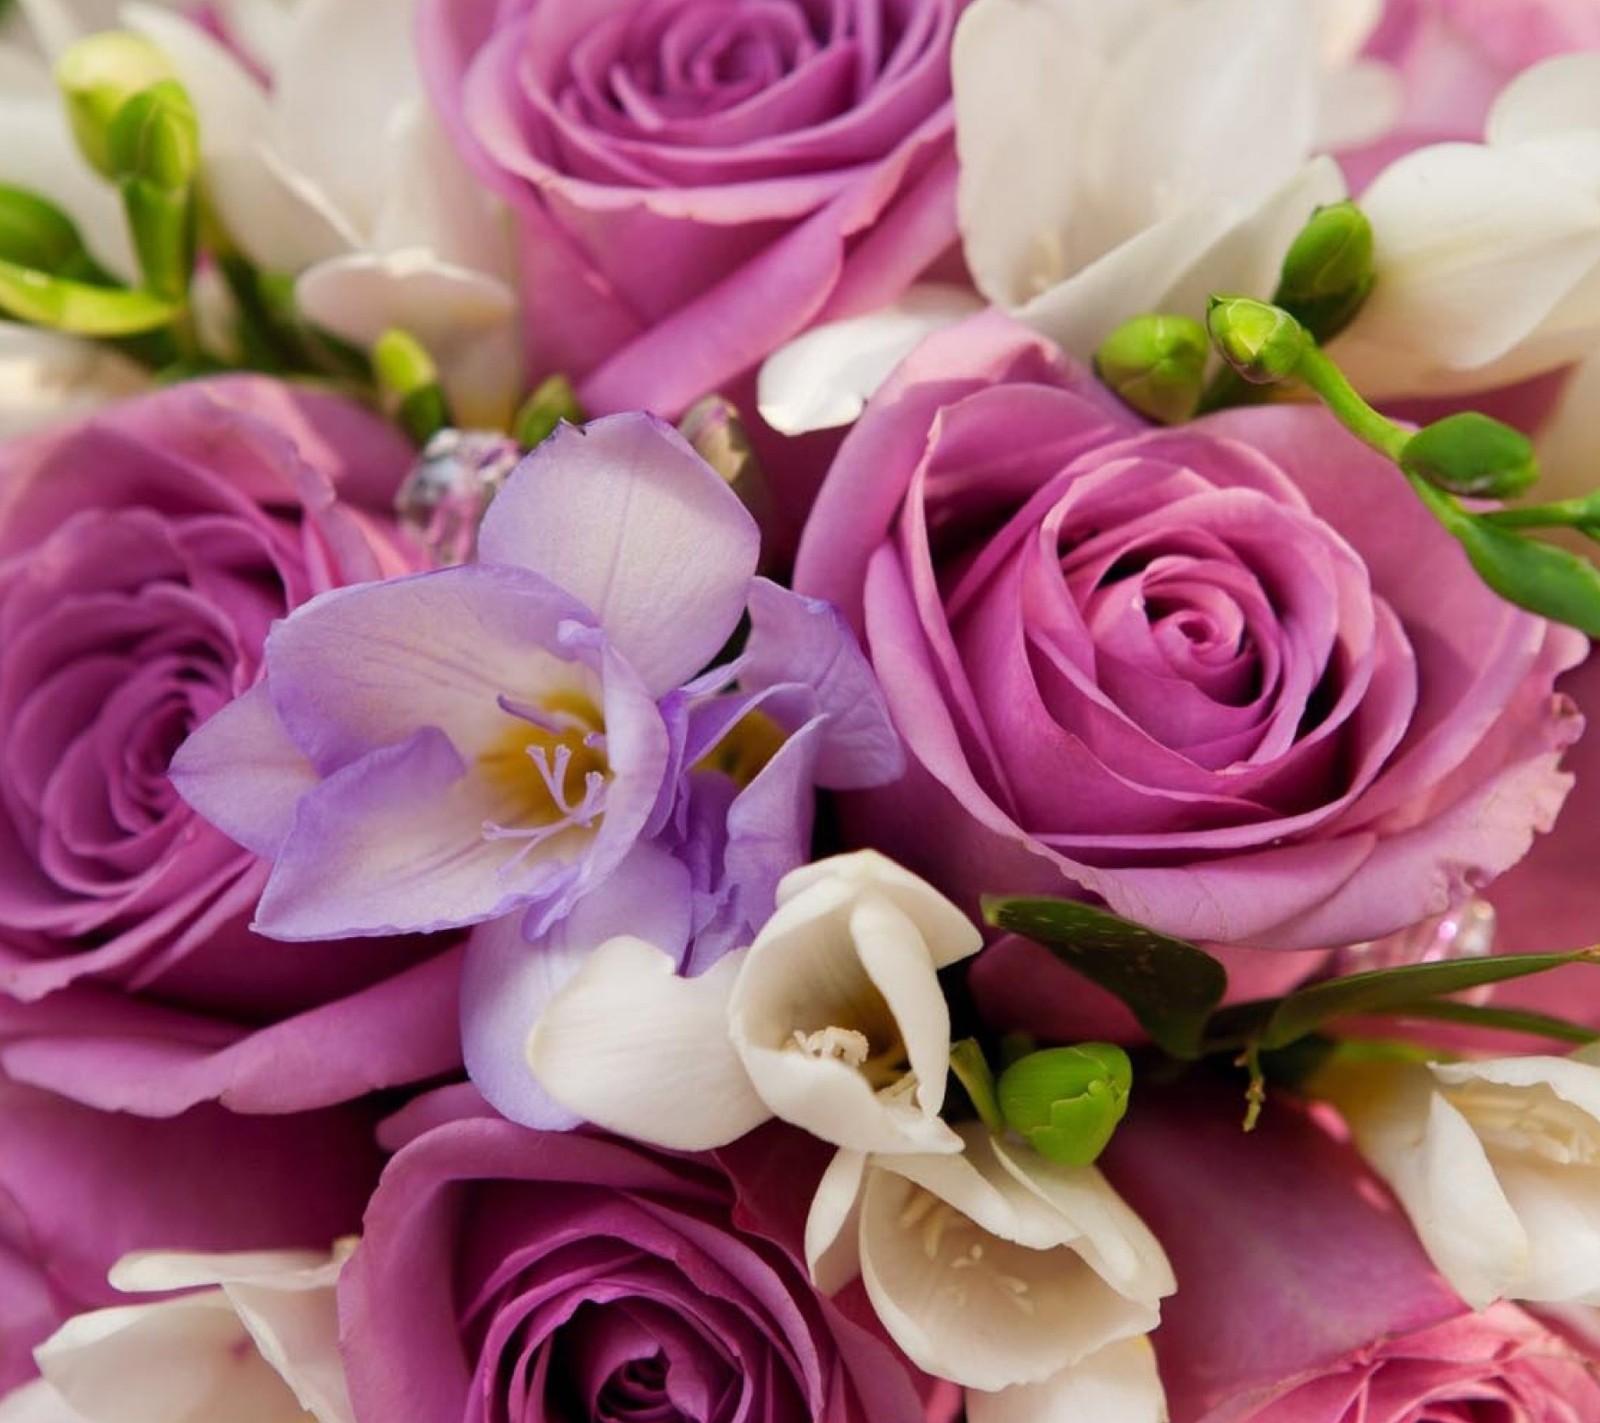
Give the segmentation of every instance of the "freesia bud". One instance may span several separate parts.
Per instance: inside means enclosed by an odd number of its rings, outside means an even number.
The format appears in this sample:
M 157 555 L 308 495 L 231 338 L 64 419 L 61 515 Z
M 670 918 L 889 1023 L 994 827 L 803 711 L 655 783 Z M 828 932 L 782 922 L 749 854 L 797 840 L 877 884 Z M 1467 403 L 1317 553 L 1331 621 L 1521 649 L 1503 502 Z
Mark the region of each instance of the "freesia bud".
M 1256 385 L 1277 382 L 1293 374 L 1311 343 L 1308 332 L 1292 315 L 1276 306 L 1249 298 L 1211 296 L 1206 322 L 1213 342 L 1224 358 L 1243 379 Z
M 1352 202 L 1347 201 L 1319 208 L 1296 237 L 1283 262 L 1274 302 L 1295 316 L 1320 343 L 1329 340 L 1349 323 L 1370 291 L 1374 281 L 1373 233 L 1366 215 Z
M 1007 1124 L 1027 1140 L 1042 1157 L 1064 1165 L 1087 1166 L 1099 1157 L 1126 1112 L 1132 1077 L 1130 1059 L 1120 1047 L 1102 1042 L 1037 1051 L 1017 1061 L 1002 1074 L 997 1085 L 1000 1107 Z
M 392 400 L 394 418 L 419 445 L 425 445 L 439 431 L 452 422 L 435 364 L 428 352 L 416 338 L 406 331 L 391 327 L 380 336 L 372 350 L 373 369 L 379 386 Z
M 530 449 L 542 442 L 564 421 L 573 424 L 583 423 L 585 417 L 570 381 L 565 375 L 558 373 L 543 380 L 518 410 L 513 422 L 512 435 L 525 448 Z
M 1525 492 L 1538 478 L 1538 467 L 1531 442 L 1514 428 L 1480 413 L 1467 411 L 1448 416 L 1423 428 L 1407 442 L 1399 458 L 1404 470 L 1454 493 L 1476 497 L 1509 498 Z
M 119 180 L 136 179 L 171 193 L 188 188 L 198 172 L 200 157 L 198 118 L 187 92 L 174 80 L 161 80 L 130 97 L 113 115 L 106 133 L 111 176 Z
M 108 31 L 88 36 L 69 47 L 55 65 L 55 80 L 64 97 L 74 137 L 88 162 L 104 176 L 114 177 L 109 135 L 113 120 L 129 99 L 152 85 L 171 78 L 174 71 L 165 56 L 151 41 L 129 31 Z
M 1134 410 L 1162 424 L 1177 424 L 1193 415 L 1201 395 L 1209 346 L 1205 328 L 1191 318 L 1149 313 L 1123 323 L 1102 342 L 1095 355 L 1095 366 L 1100 379 Z
M 748 429 L 735 405 L 721 395 L 713 394 L 691 406 L 679 423 L 678 429 L 699 454 L 725 481 L 758 523 L 766 524 L 771 508 L 770 490 L 765 471 L 749 437 Z

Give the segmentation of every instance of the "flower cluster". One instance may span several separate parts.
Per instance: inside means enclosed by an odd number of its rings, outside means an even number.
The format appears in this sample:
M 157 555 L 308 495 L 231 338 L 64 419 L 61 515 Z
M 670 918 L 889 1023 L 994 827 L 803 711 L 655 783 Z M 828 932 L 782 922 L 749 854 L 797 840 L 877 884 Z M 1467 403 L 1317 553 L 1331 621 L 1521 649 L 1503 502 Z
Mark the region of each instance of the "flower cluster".
M 1600 25 L 1588 0 L 400 0 L 221 0 L 205 3 L 0 2 L 0 1423 L 1079 1423 L 1600 1423 L 1600 918 L 1593 904 L 1600 616 L 1600 302 Z

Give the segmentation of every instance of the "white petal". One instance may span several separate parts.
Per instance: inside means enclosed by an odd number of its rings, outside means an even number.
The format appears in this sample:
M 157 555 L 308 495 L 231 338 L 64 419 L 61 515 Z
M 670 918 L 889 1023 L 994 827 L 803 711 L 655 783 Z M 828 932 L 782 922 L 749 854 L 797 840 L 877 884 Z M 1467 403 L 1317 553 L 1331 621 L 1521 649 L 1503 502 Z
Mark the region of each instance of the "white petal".
M 1567 1056 L 1535 1055 L 1520 1057 L 1432 1064 L 1430 1070 L 1438 1081 L 1452 1087 L 1480 1082 L 1515 1088 L 1546 1088 L 1596 1123 L 1600 1123 L 1600 1068 L 1577 1054 Z
M 126 1293 L 159 1293 L 239 1282 L 288 1282 L 299 1288 L 316 1288 L 332 1284 L 337 1277 L 337 1265 L 327 1253 L 308 1250 L 263 1250 L 240 1252 L 137 1251 L 121 1257 L 112 1268 L 109 1279 L 115 1288 Z
M 860 1196 L 868 1158 L 862 1153 L 842 1149 L 835 1154 L 818 1185 L 805 1226 L 805 1253 L 808 1269 L 815 1285 L 823 1294 L 834 1294 L 860 1273 L 859 1246 Z
M 730 954 L 696 979 L 679 978 L 673 958 L 639 939 L 619 936 L 598 947 L 583 968 L 552 1000 L 527 1041 L 528 1065 L 552 1097 L 590 1122 L 638 1140 L 681 1150 L 703 1150 L 735 1140 L 768 1118 L 770 1112 L 754 1093 L 728 1038 L 727 998 L 744 959 L 741 952 Z
M 1113 1342 L 1148 1332 L 1159 1319 L 1155 1305 L 1122 1297 L 1073 1247 L 1073 1223 L 1052 1217 L 1049 1207 L 998 1164 L 986 1130 L 967 1130 L 965 1155 L 881 1157 L 874 1161 L 863 1197 L 861 1241 L 862 1277 L 880 1319 L 896 1342 L 919 1367 L 972 1388 L 991 1390 L 1043 1382 Z
M 1390 66 L 1373 60 L 1351 64 L 1324 76 L 1319 86 L 1315 146 L 1322 151 L 1350 148 L 1377 141 L 1386 135 L 1399 117 L 1404 99 L 1404 88 L 1398 76 Z
M 1059 1423 L 1063 1420 L 1091 1420 L 1095 1423 L 1165 1423 L 1169 1415 L 1153 1349 L 1146 1337 L 1141 1336 L 1111 1344 L 1040 1384 L 1014 1386 L 997 1392 L 967 1391 L 966 1398 L 967 1423 Z
M 1559 56 L 1524 70 L 1509 82 L 1496 99 L 1486 122 L 1486 142 L 1498 146 L 1516 144 L 1535 138 L 1581 130 L 1600 129 L 1600 54 L 1577 53 Z
M 219 153 L 207 159 L 208 188 L 226 230 L 253 263 L 269 271 L 295 273 L 361 246 L 361 233 L 308 178 L 294 171 L 265 144 Z
M 0 1423 L 91 1423 L 72 1409 L 65 1399 L 44 1378 L 35 1378 L 6 1394 L 0 1401 Z
M 302 0 L 293 13 L 275 77 L 274 104 L 277 120 L 277 150 L 290 168 L 305 175 L 360 232 L 372 231 L 396 157 L 388 148 L 398 114 L 422 90 L 413 47 L 412 3 L 351 3 L 347 0 Z
M 758 408 L 763 420 L 785 436 L 850 425 L 893 370 L 925 337 L 984 308 L 982 301 L 967 289 L 933 284 L 914 285 L 896 303 L 867 314 L 817 326 L 775 351 L 761 367 L 758 380 Z
M 1405 378 L 1394 369 L 1478 370 L 1492 365 L 1528 337 L 1600 262 L 1600 200 L 1574 188 L 1512 151 L 1454 144 L 1415 151 L 1382 172 L 1361 199 L 1374 231 L 1377 283 L 1349 331 L 1331 350 L 1365 394 L 1386 393 Z
M 958 210 L 966 260 L 980 291 L 999 306 L 1017 306 L 1067 275 L 1065 243 L 1082 200 L 1076 155 L 1082 150 L 1090 103 L 1106 71 L 1106 61 L 1087 40 L 1070 7 L 1013 0 L 978 0 L 961 16 L 951 54 L 959 168 Z
M 75 1410 L 98 1423 L 212 1423 L 220 1416 L 232 1423 L 284 1423 L 299 1412 L 293 1393 L 255 1348 L 249 1334 L 220 1289 L 162 1302 L 108 1309 L 73 1317 L 35 1352 L 42 1372 Z
M 1511 1157 L 1490 1151 L 1502 1190 L 1526 1233 L 1529 1251 L 1525 1269 L 1510 1291 L 1516 1299 L 1528 1301 L 1600 1303 L 1600 1166 L 1548 1162 L 1531 1154 Z
M 240 1283 L 227 1286 L 225 1291 L 261 1354 L 293 1392 L 301 1407 L 322 1423 L 353 1423 L 354 1413 L 349 1398 L 339 1340 L 339 1319 L 333 1278 L 320 1289 L 274 1287 L 270 1284 Z
M 940 970 L 977 952 L 982 945 L 982 934 L 965 913 L 927 882 L 875 850 L 865 850 L 831 857 L 797 868 L 784 877 L 778 886 L 777 901 L 780 907 L 815 891 L 820 906 L 832 902 L 833 893 L 859 893 L 870 891 L 887 897 L 916 925 L 935 968 Z M 837 887 L 823 896 L 819 887 L 825 885 Z
M 142 369 L 101 344 L 0 320 L 0 440 L 43 425 L 84 413 L 96 407 L 138 393 L 150 384 L 149 376 Z

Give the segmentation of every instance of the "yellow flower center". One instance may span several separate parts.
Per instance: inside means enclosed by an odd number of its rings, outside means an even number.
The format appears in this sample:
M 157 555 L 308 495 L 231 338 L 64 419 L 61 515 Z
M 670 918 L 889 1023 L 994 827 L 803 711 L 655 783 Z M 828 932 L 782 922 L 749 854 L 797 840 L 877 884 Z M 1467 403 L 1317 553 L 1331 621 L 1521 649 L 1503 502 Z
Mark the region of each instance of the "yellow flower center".
M 602 716 L 593 699 L 582 692 L 555 693 L 542 699 L 534 710 L 537 720 L 522 716 L 509 716 L 506 730 L 477 758 L 484 777 L 502 799 L 501 826 L 550 827 L 571 822 L 587 824 L 598 818 L 598 790 L 610 771 L 604 749 Z

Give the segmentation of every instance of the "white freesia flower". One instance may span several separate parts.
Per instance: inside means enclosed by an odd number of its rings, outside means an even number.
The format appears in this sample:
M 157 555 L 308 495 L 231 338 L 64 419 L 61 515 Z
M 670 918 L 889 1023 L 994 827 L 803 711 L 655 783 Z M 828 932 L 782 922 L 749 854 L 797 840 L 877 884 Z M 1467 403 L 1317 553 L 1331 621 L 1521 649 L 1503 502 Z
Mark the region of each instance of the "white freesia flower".
M 297 276 L 296 299 L 308 320 L 363 348 L 393 325 L 411 331 L 435 357 L 462 422 L 497 425 L 508 419 L 520 380 L 511 233 L 500 207 L 465 170 L 431 112 L 417 67 L 410 1 L 300 0 L 291 6 L 276 1 L 223 10 L 228 20 L 251 18 L 240 35 L 255 57 L 272 68 L 270 87 L 201 27 L 153 3 L 126 4 L 118 22 L 149 37 L 167 55 L 198 110 L 206 192 L 226 232 L 259 268 Z M 124 275 L 131 271 L 118 203 L 74 154 L 59 102 L 41 66 L 7 85 L 0 116 L 0 178 L 39 191 L 77 216 L 92 248 Z M 53 53 L 105 21 L 104 7 L 85 0 L 23 0 L 41 44 Z
M 637 938 L 617 938 L 600 945 L 546 1008 L 529 1039 L 528 1061 L 537 1079 L 557 1102 L 586 1119 L 638 1140 L 684 1149 L 703 1149 L 731 1141 L 774 1114 L 835 1144 L 867 1152 L 959 1152 L 962 1141 L 941 1119 L 950 1048 L 950 1020 L 936 971 L 977 951 L 982 937 L 963 913 L 925 882 L 875 852 L 864 851 L 801 867 L 780 882 L 777 909 L 748 950 L 735 951 L 699 978 L 678 978 L 671 957 Z
M 1396 105 L 1391 75 L 1352 61 L 1380 7 L 1327 0 L 975 0 L 959 22 L 953 51 L 960 225 L 967 264 L 981 295 L 1085 360 L 1119 323 L 1152 309 L 1203 318 L 1207 295 L 1215 290 L 1269 297 L 1286 247 L 1316 207 L 1346 196 L 1340 170 L 1318 149 L 1377 136 Z M 885 371 L 927 328 L 908 320 L 903 307 L 819 329 L 772 356 L 762 374 L 760 409 L 768 422 L 790 433 L 849 421 L 860 408 L 862 372 Z M 929 297 L 912 297 L 916 311 L 934 313 Z
M 1448 143 L 1415 150 L 1380 173 L 1360 201 L 1374 228 L 1375 287 L 1352 326 L 1329 350 L 1367 397 L 1463 393 L 1517 381 L 1589 355 L 1600 338 L 1600 54 L 1584 53 L 1557 57 L 1523 72 L 1504 89 L 1490 112 L 1484 144 Z
M 172 1298 L 93 1311 L 72 1318 L 34 1352 L 43 1377 L 0 1400 L 0 1423 L 216 1423 L 353 1422 L 338 1345 L 335 1283 L 354 1242 L 350 1240 L 329 1255 L 306 1251 L 267 1251 L 212 1255 L 150 1251 L 124 1257 L 111 1272 L 112 1283 L 127 1293 L 191 1291 Z
M 1499 1298 L 1552 1303 L 1600 1303 L 1600 1048 L 1590 1046 L 1567 1057 L 1534 1056 L 1448 1063 L 1373 1063 L 1328 1070 L 1316 1086 L 1345 1116 L 1357 1147 L 1394 1190 L 1436 1266 L 1468 1303 L 1480 1308 Z
M 1052 1164 L 1028 1148 L 999 1143 L 978 1123 L 959 1127 L 965 1150 L 957 1155 L 873 1155 L 840 1151 L 820 1184 L 806 1228 L 807 1259 L 819 1288 L 832 1293 L 858 1273 L 885 1329 L 911 1360 L 924 1370 L 994 1396 L 968 1395 L 974 1419 L 1046 1419 L 1071 1396 L 1123 1402 L 1084 1415 L 1130 1423 L 1163 1417 L 1153 1359 L 1142 1339 L 1159 1321 L 1160 1302 L 1176 1285 L 1159 1243 L 1095 1168 Z

